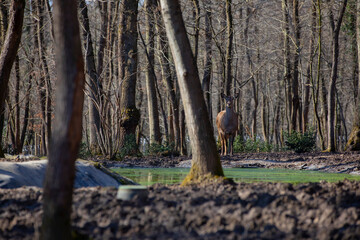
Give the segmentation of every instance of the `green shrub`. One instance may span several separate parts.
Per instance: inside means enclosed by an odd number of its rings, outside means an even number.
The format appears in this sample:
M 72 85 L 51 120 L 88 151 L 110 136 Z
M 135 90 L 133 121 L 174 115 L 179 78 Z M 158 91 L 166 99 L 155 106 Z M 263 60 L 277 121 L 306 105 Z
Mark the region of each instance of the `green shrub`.
M 293 131 L 290 133 L 285 132 L 284 137 L 285 135 L 285 144 L 288 150 L 292 150 L 296 152 L 297 153 L 309 152 L 315 149 L 316 144 L 316 140 L 315 133 L 311 128 L 303 134 L 301 132 Z
M 240 136 L 236 136 L 235 138 L 233 148 L 234 146 L 234 152 L 250 152 L 248 153 L 255 152 L 271 152 L 273 148 L 274 147 L 270 144 L 266 142 L 261 139 L 258 139 L 258 138 L 254 140 L 250 138 L 244 141 L 241 138 L 240 140 Z
M 90 152 L 88 144 L 85 142 L 81 142 L 80 144 L 79 153 L 78 155 L 80 157 L 78 158 L 85 159 L 91 156 L 91 152 Z
M 124 141 L 123 145 L 120 150 L 119 154 L 121 159 L 126 156 L 135 156 L 139 155 L 138 147 L 136 142 L 136 138 L 134 134 L 128 134 L 130 135 L 126 135 Z

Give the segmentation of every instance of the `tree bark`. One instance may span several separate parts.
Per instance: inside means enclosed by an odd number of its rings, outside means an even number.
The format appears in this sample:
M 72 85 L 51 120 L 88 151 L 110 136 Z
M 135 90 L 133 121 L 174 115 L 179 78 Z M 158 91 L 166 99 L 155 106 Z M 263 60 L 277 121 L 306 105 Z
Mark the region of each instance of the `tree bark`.
M 21 40 L 23 21 L 24 17 L 25 1 L 23 0 L 12 0 L 9 12 L 10 18 L 9 16 L 7 33 L 4 40 L 4 44 L 2 46 L 0 56 L 0 112 L 0 122 L 4 114 L 5 105 L 5 101 L 8 89 L 8 84 L 12 67 L 16 57 L 19 45 Z M 0 126 L 0 158 L 2 154 L 2 131 L 4 127 Z
M 206 105 L 204 100 L 199 77 L 194 60 L 182 17 L 182 14 L 179 2 L 172 0 L 160 0 L 161 4 L 161 10 L 165 25 L 171 51 L 173 56 L 179 83 L 181 97 L 184 105 L 185 115 L 189 133 L 190 140 L 192 144 L 192 166 L 190 172 L 182 184 L 189 182 L 196 181 L 206 176 L 224 176 L 212 129 L 208 116 Z
M 145 77 L 147 93 L 148 112 L 149 124 L 150 144 L 155 143 L 161 143 L 161 135 L 159 121 L 159 116 L 158 101 L 156 92 L 154 72 L 154 20 L 153 16 L 157 7 L 157 0 L 145 0 L 144 4 L 145 10 L 146 46 L 145 45 L 148 57 L 146 63 Z
M 211 28 L 212 22 L 212 15 L 211 2 L 210 0 L 206 0 L 203 5 L 206 5 L 205 22 L 205 49 L 204 70 L 202 82 L 202 91 L 203 89 L 206 104 L 209 115 L 210 122 L 212 123 L 212 112 L 211 95 L 210 88 L 211 84 L 212 62 L 212 32 Z
M 86 71 L 87 75 L 86 88 L 86 94 L 88 97 L 89 119 L 89 127 L 90 125 L 89 134 L 89 146 L 92 153 L 99 153 L 99 148 L 98 139 L 97 137 L 101 130 L 100 127 L 100 117 L 98 108 L 100 103 L 101 89 L 101 84 L 100 84 L 96 67 L 94 50 L 93 47 L 92 35 L 90 29 L 87 4 L 86 4 L 85 0 L 79 0 L 80 18 L 79 18 L 83 26 L 82 30 L 83 39 L 83 43 L 85 51 L 86 59 Z
M 225 92 L 227 96 L 231 96 L 232 76 L 232 58 L 233 28 L 233 23 L 232 12 L 231 8 L 232 0 L 226 0 L 226 19 L 227 25 L 226 29 L 227 35 L 226 59 L 225 68 Z
M 359 79 L 357 89 L 358 89 L 355 114 L 353 125 L 348 141 L 346 145 L 345 150 L 352 151 L 359 151 L 360 149 L 360 73 L 358 76 Z M 360 69 L 360 1 L 358 0 L 356 2 L 356 35 L 358 63 L 358 69 Z
M 197 63 L 198 51 L 199 42 L 200 24 L 200 9 L 199 0 L 192 0 L 194 8 L 193 11 L 193 16 L 195 21 L 194 28 L 194 58 L 195 64 Z
M 313 67 L 314 51 L 314 47 L 316 28 L 316 4 L 315 0 L 312 0 L 311 15 L 311 34 L 309 46 L 309 57 L 307 69 L 307 77 L 304 88 L 305 90 L 303 104 L 302 119 L 302 123 L 303 125 L 302 128 L 304 134 L 307 130 L 310 102 L 310 86 L 313 82 Z M 314 85 L 313 88 L 315 87 Z
M 119 76 L 121 83 L 121 98 L 120 102 L 121 118 L 121 138 L 123 142 L 126 137 L 135 137 L 135 133 L 140 117 L 140 112 L 136 107 L 135 97 L 137 77 L 137 34 L 137 24 L 138 0 L 125 0 L 121 2 L 120 14 L 121 14 L 119 30 L 119 61 L 120 65 Z M 137 146 L 130 150 L 134 153 L 138 151 Z
M 298 130 L 301 126 L 300 123 L 297 127 L 297 121 L 300 107 L 299 88 L 299 73 L 300 49 L 300 34 L 299 11 L 299 0 L 293 0 L 293 22 L 295 38 L 295 53 L 293 67 L 292 89 L 292 100 L 291 104 L 292 104 L 291 110 L 292 108 L 291 123 L 291 130 L 294 131 Z
M 331 10 L 330 12 L 330 24 L 332 31 L 332 62 L 331 75 L 330 84 L 328 92 L 328 144 L 327 151 L 332 152 L 336 151 L 335 127 L 335 108 L 336 88 L 336 84 L 338 71 L 339 51 L 339 37 L 342 21 L 347 4 L 347 0 L 343 0 L 341 7 L 338 19 L 335 24 Z
M 291 102 L 292 96 L 291 83 L 290 85 L 291 80 L 290 65 L 290 44 L 289 46 L 290 38 L 289 21 L 288 4 L 288 0 L 282 0 L 283 26 L 283 32 L 284 36 L 283 38 L 284 64 L 283 62 L 284 70 L 284 82 L 286 87 L 285 88 L 287 87 L 287 91 L 285 91 L 286 97 L 285 95 L 286 109 L 286 117 L 288 124 L 288 130 L 290 130 L 290 116 L 292 116 L 292 106 Z
M 77 15 L 77 5 L 76 1 L 68 0 L 54 0 L 54 29 L 56 45 L 55 48 L 55 54 L 57 62 L 57 90 L 54 132 L 51 144 L 48 167 L 46 173 L 44 185 L 43 218 L 42 220 L 41 239 L 71 239 L 70 221 L 73 187 L 75 175 L 75 161 L 77 156 L 82 135 L 82 117 L 84 92 L 83 94 L 85 78 L 83 57 L 81 50 L 81 44 L 79 27 Z

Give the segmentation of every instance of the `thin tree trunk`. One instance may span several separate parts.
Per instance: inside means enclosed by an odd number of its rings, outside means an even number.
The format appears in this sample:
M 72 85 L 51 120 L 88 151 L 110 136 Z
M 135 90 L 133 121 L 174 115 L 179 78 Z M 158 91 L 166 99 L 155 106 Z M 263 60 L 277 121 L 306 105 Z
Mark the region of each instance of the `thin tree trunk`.
M 233 21 L 231 8 L 232 0 L 226 0 L 226 19 L 227 25 L 226 29 L 227 35 L 226 58 L 225 56 L 226 61 L 225 66 L 225 92 L 227 96 L 231 95 L 232 77 L 232 58 L 233 28 Z
M 4 42 L 1 49 L 0 58 L 0 114 L 0 122 L 3 122 L 4 114 L 5 105 L 5 101 L 8 89 L 8 84 L 12 67 L 16 57 L 19 45 L 21 40 L 22 30 L 24 16 L 25 0 L 12 0 L 9 12 L 8 27 Z M 0 149 L 2 148 L 2 132 L 3 128 L 1 125 L 4 123 L 0 123 Z M 1 149 L 0 151 L 0 156 L 3 155 Z
M 293 66 L 292 91 L 292 100 L 291 104 L 292 104 L 291 110 L 292 108 L 291 123 L 291 130 L 295 131 L 299 129 L 302 125 L 297 125 L 298 114 L 300 114 L 300 110 L 299 112 L 300 107 L 299 88 L 299 73 L 300 49 L 300 33 L 299 12 L 299 0 L 293 0 L 293 22 L 295 34 L 295 53 Z
M 211 83 L 212 63 L 212 32 L 211 28 L 212 22 L 212 15 L 211 2 L 210 0 L 206 0 L 203 5 L 206 5 L 205 22 L 205 47 L 204 72 L 202 82 L 202 89 L 204 93 L 205 100 L 207 107 L 208 112 L 210 121 L 212 124 L 212 115 L 211 96 L 210 87 Z
M 180 91 L 184 106 L 185 114 L 190 140 L 192 144 L 192 167 L 183 184 L 188 182 L 197 181 L 206 176 L 224 176 L 219 156 L 214 138 L 212 127 L 209 120 L 198 74 L 187 35 L 182 16 L 180 5 L 178 1 L 170 0 L 160 0 L 161 4 L 161 10 L 165 25 L 167 34 L 175 65 L 179 83 Z
M 16 77 L 15 92 L 15 135 L 15 141 L 14 148 L 15 154 L 19 154 L 22 152 L 22 148 L 20 138 L 20 131 L 21 133 L 20 126 L 20 83 L 21 79 L 20 74 L 20 62 L 19 57 L 17 54 L 15 61 L 15 73 Z
M 82 57 L 80 34 L 77 15 L 77 5 L 76 1 L 68 0 L 54 0 L 54 28 L 56 44 L 55 49 L 55 54 L 57 58 L 57 76 L 58 80 L 56 110 L 55 112 L 56 116 L 52 141 L 44 185 L 43 215 L 42 224 L 41 239 L 71 239 L 71 225 L 70 221 L 72 201 L 73 186 L 75 177 L 75 161 L 77 156 L 82 135 L 82 116 L 84 96 L 84 84 L 85 80 L 83 56 Z
M 312 90 L 313 99 L 314 111 L 315 118 L 317 126 L 318 133 L 320 140 L 321 149 L 324 150 L 325 148 L 325 144 L 321 123 L 321 119 L 319 115 L 318 108 L 318 102 L 320 89 L 322 88 L 321 83 L 320 85 L 321 79 L 321 65 L 322 57 L 321 59 L 322 49 L 322 19 L 321 4 L 321 0 L 317 0 L 317 4 L 318 24 L 318 51 L 317 68 L 316 85 L 317 87 L 315 92 L 315 84 L 312 82 L 313 87 Z
M 199 39 L 200 27 L 200 9 L 199 0 L 192 0 L 194 8 L 193 11 L 193 16 L 195 21 L 194 28 L 194 57 L 195 63 L 196 65 L 198 54 Z
M 41 103 L 45 105 L 45 114 L 43 114 L 43 121 L 44 127 L 46 127 L 45 134 L 46 138 L 43 139 L 44 154 L 46 155 L 48 151 L 47 150 L 51 137 L 51 132 L 52 110 L 51 105 L 52 105 L 51 101 L 52 89 L 50 78 L 50 76 L 45 54 L 46 54 L 46 49 L 44 35 L 44 22 L 45 8 L 44 8 L 46 4 L 45 0 L 37 0 L 37 10 L 38 16 L 37 27 L 38 35 L 37 33 L 39 47 L 38 45 L 40 62 L 41 62 L 42 73 L 42 77 L 40 79 L 41 82 L 40 85 L 43 89 L 39 90 L 45 95 L 42 98 Z
M 159 15 L 157 21 L 158 43 L 158 47 L 160 52 L 159 57 L 160 69 L 161 67 L 162 80 L 166 87 L 169 94 L 173 113 L 173 124 L 174 128 L 175 148 L 178 152 L 180 149 L 180 119 L 179 102 L 176 95 L 175 85 L 174 80 L 172 76 L 170 66 L 169 59 L 171 59 L 168 48 L 167 42 L 165 41 L 166 37 L 166 33 L 164 29 L 163 22 Z
M 100 120 L 99 109 L 101 90 L 101 85 L 98 78 L 98 74 L 96 69 L 95 58 L 91 33 L 90 28 L 88 13 L 88 9 L 85 0 L 79 0 L 80 18 L 79 18 L 83 26 L 82 30 L 83 39 L 83 43 L 85 51 L 86 61 L 86 71 L 87 75 L 86 89 L 86 93 L 88 97 L 89 119 L 89 127 L 90 125 L 89 134 L 90 138 L 89 141 L 90 149 L 92 153 L 99 153 L 99 146 L 97 136 L 100 131 Z
M 148 107 L 147 105 L 149 124 L 150 144 L 155 143 L 161 143 L 161 137 L 159 121 L 159 115 L 158 102 L 155 85 L 154 68 L 154 20 L 153 16 L 155 11 L 157 7 L 157 0 L 145 0 L 144 5 L 146 13 L 145 14 L 146 42 L 146 46 L 145 46 L 148 57 L 146 63 L 145 77 L 147 93 L 147 99 Z
M 287 90 L 285 91 L 286 97 L 285 95 L 286 111 L 286 117 L 288 125 L 288 132 L 290 129 L 290 116 L 292 116 L 292 93 L 291 86 L 290 81 L 291 83 L 290 61 L 290 43 L 289 45 L 290 40 L 289 19 L 289 15 L 288 0 L 282 0 L 283 26 L 284 41 L 283 44 L 284 50 L 283 48 L 284 54 L 284 65 L 283 63 L 284 69 L 284 75 L 285 89 L 287 86 Z
M 304 134 L 307 131 L 308 119 L 310 103 L 310 85 L 313 81 L 313 68 L 314 50 L 314 46 L 316 27 L 316 4 L 314 0 L 312 0 L 311 17 L 312 15 L 311 22 L 311 34 L 309 46 L 309 59 L 307 69 L 307 76 L 304 88 L 305 90 L 303 105 L 302 118 L 302 122 L 303 124 L 302 129 Z
M 339 37 L 342 21 L 348 0 L 344 0 L 341 7 L 338 19 L 335 24 L 331 10 L 330 13 L 330 24 L 332 31 L 332 62 L 331 75 L 330 84 L 328 92 L 328 144 L 327 151 L 334 152 L 336 149 L 335 122 L 335 108 L 336 88 L 337 74 L 338 70 L 339 52 Z

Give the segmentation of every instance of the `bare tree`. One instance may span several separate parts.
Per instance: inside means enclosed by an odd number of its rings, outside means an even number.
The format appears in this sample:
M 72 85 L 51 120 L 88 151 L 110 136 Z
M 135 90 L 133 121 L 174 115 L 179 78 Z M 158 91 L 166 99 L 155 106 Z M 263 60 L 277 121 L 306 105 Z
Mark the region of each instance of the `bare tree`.
M 356 105 L 355 116 L 353 122 L 353 126 L 347 143 L 345 148 L 346 150 L 355 151 L 359 151 L 360 149 L 360 73 L 358 76 L 359 79 L 357 89 L 358 87 L 358 91 Z M 358 69 L 360 69 L 360 1 L 358 0 L 356 2 L 356 37 L 357 47 L 358 65 Z
M 145 0 L 144 5 L 146 13 L 145 17 L 146 33 L 146 50 L 148 58 L 147 58 L 145 75 L 147 94 L 148 111 L 149 123 L 150 144 L 155 143 L 161 143 L 161 135 L 159 121 L 159 114 L 158 103 L 155 84 L 154 65 L 154 20 L 153 16 L 157 7 L 157 0 Z
M 2 45 L 0 57 L 0 114 L 2 117 L 5 107 L 5 101 L 8 89 L 8 84 L 13 63 L 14 63 L 17 53 L 21 39 L 22 33 L 22 29 L 24 16 L 25 2 L 24 0 L 12 0 L 9 12 L 8 26 L 7 33 L 4 40 L 4 44 Z M 0 126 L 0 149 L 1 149 L 2 135 L 2 126 Z M 0 155 L 3 155 L 1 150 L 0 151 Z
M 83 34 L 83 43 L 85 51 L 86 61 L 86 65 L 87 81 L 86 85 L 87 89 L 86 93 L 88 97 L 89 117 L 89 144 L 90 150 L 94 153 L 99 152 L 98 147 L 99 147 L 97 135 L 101 132 L 100 125 L 99 106 L 101 91 L 101 86 L 98 75 L 95 62 L 95 52 L 94 54 L 92 35 L 90 30 L 90 26 L 88 13 L 88 9 L 85 0 L 79 0 L 80 20 L 82 24 Z
M 119 62 L 121 66 L 119 70 L 119 76 L 121 84 L 121 98 L 120 102 L 121 120 L 121 138 L 125 142 L 125 138 L 129 138 L 133 137 L 135 140 L 135 133 L 140 117 L 140 111 L 136 108 L 135 95 L 137 78 L 136 74 L 137 70 L 137 24 L 138 2 L 137 0 L 125 0 L 121 2 L 120 14 L 121 14 L 119 30 Z M 133 153 L 138 151 L 137 147 L 131 150 Z
M 189 133 L 190 140 L 192 144 L 192 168 L 183 183 L 197 181 L 207 175 L 214 176 L 224 176 L 216 146 L 215 140 L 214 140 L 212 127 L 209 120 L 206 106 L 201 89 L 200 81 L 189 41 L 186 32 L 182 16 L 180 5 L 178 1 L 170 0 L 161 0 L 161 10 L 165 25 L 166 31 L 174 61 L 178 78 L 181 96 L 184 105 L 185 115 Z
M 336 84 L 338 72 L 339 50 L 339 37 L 342 21 L 348 0 L 344 0 L 341 4 L 341 8 L 339 11 L 339 15 L 337 20 L 335 22 L 333 15 L 332 10 L 330 10 L 330 24 L 332 32 L 332 62 L 331 73 L 330 84 L 328 92 L 328 144 L 327 151 L 332 152 L 336 150 L 335 129 L 335 122 L 334 124 L 335 116 L 335 106 L 336 88 Z
M 43 213 L 41 239 L 71 239 L 70 221 L 73 187 L 75 176 L 75 161 L 77 156 L 82 135 L 82 113 L 83 109 L 85 76 L 84 71 L 84 62 L 81 50 L 81 44 L 79 27 L 77 15 L 77 5 L 76 1 L 68 0 L 54 0 L 54 29 L 56 45 L 55 50 L 57 65 L 57 91 L 54 132 L 51 144 L 50 151 L 49 160 L 44 183 L 44 192 Z

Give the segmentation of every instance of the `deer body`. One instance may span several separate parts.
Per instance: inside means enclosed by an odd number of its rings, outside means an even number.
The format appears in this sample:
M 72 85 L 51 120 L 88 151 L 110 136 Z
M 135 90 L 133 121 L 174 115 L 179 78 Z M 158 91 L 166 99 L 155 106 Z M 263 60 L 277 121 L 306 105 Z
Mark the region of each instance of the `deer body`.
M 225 98 L 226 102 L 226 109 L 218 113 L 216 120 L 216 123 L 220 140 L 221 144 L 221 155 L 227 155 L 228 149 L 228 142 L 229 144 L 229 154 L 233 156 L 233 143 L 236 132 L 238 129 L 238 115 L 233 110 L 233 99 L 235 98 L 225 96 L 224 94 L 221 94 L 222 98 Z

